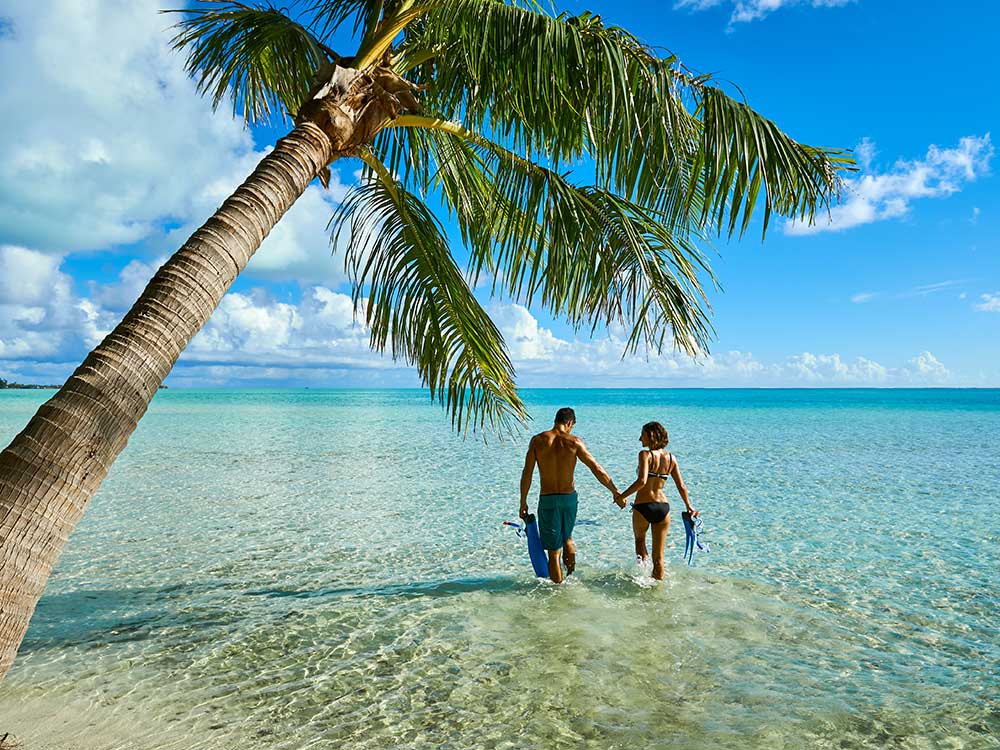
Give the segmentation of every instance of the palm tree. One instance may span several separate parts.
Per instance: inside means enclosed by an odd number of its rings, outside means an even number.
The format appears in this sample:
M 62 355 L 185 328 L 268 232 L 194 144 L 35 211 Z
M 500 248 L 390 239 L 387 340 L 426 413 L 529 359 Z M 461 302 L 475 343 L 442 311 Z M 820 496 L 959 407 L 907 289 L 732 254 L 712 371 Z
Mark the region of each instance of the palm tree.
M 187 67 L 217 106 L 230 101 L 249 124 L 290 118 L 295 125 L 206 223 L 159 269 L 134 306 L 0 455 L 0 676 L 8 670 L 51 569 L 71 531 L 185 346 L 202 327 L 269 231 L 315 177 L 326 184 L 332 161 L 360 158 L 365 173 L 332 220 L 334 234 L 350 232 L 348 259 L 357 311 L 370 329 L 372 348 L 411 363 L 459 430 L 507 431 L 526 418 L 502 336 L 471 290 L 483 278 L 495 294 L 526 304 L 539 303 L 577 327 L 617 324 L 630 330 L 626 351 L 661 349 L 670 343 L 689 353 L 704 351 L 712 332 L 701 279 L 712 277 L 698 243 L 708 234 L 743 234 L 761 203 L 765 233 L 772 213 L 808 221 L 837 195 L 838 172 L 852 163 L 846 152 L 801 145 L 739 99 L 593 14 L 555 16 L 526 0 L 317 0 L 296 17 L 274 7 L 226 0 L 209 0 L 184 13 L 172 43 L 187 54 Z M 469 260 L 462 270 L 431 205 L 443 206 L 460 230 Z M 360 41 L 354 55 L 342 56 L 329 46 L 332 34 L 349 23 Z M 588 168 L 589 180 L 576 181 L 567 170 Z

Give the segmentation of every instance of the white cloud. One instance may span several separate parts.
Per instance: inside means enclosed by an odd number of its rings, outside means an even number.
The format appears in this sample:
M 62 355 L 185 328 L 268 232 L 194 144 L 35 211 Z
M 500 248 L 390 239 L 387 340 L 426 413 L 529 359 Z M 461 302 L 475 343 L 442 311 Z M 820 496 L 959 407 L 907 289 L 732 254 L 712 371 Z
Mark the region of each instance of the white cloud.
M 540 327 L 537 321 L 527 308 L 517 304 L 494 303 L 488 309 L 490 316 L 503 333 L 507 345 L 514 359 L 526 361 L 542 361 L 550 358 L 559 351 L 570 346 L 567 342 L 559 340 L 548 330 Z
M 946 381 L 950 374 L 946 367 L 939 361 L 929 351 L 924 351 L 908 362 L 913 367 L 910 371 L 914 379 L 937 383 Z
M 165 262 L 166 257 L 160 257 L 148 262 L 136 259 L 129 262 L 119 273 L 119 278 L 118 282 L 98 284 L 92 281 L 88 283 L 90 300 L 96 305 L 109 311 L 118 311 L 123 312 L 130 308 L 137 299 L 159 267 Z
M 339 173 L 333 169 L 329 191 L 314 184 L 307 188 L 265 239 L 243 273 L 248 276 L 273 281 L 293 280 L 305 283 L 321 283 L 336 285 L 345 280 L 342 247 L 336 254 L 332 253 L 327 225 L 339 202 L 346 196 L 349 187 L 341 181 Z M 191 196 L 192 212 L 190 220 L 168 233 L 164 239 L 156 243 L 161 253 L 171 253 L 187 239 L 245 179 L 265 153 L 271 151 L 269 146 L 263 153 L 253 152 L 234 159 L 210 182 L 193 191 Z
M 71 277 L 59 270 L 62 259 L 17 246 L 3 245 L 0 249 L 0 360 L 31 357 L 40 358 L 54 356 L 60 352 L 67 338 L 80 335 L 86 316 L 73 294 Z
M 780 366 L 785 374 L 791 374 L 798 377 L 803 383 L 810 384 L 877 385 L 885 383 L 888 377 L 888 369 L 878 363 L 862 357 L 857 358 L 853 363 L 843 362 L 839 354 L 822 354 L 818 355 L 807 352 L 790 358 Z
M 962 138 L 956 147 L 943 149 L 931 144 L 924 159 L 912 161 L 898 161 L 891 170 L 881 173 L 872 172 L 847 181 L 844 201 L 831 209 L 829 216 L 819 215 L 813 225 L 790 220 L 785 226 L 785 233 L 795 235 L 812 234 L 825 231 L 841 231 L 860 225 L 903 216 L 909 213 L 911 202 L 916 199 L 945 197 L 959 191 L 963 183 L 972 181 L 988 173 L 994 152 L 989 132 L 981 137 L 969 136 Z M 862 159 L 872 159 L 875 147 L 866 138 L 858 147 Z
M 625 342 L 622 337 L 613 335 L 593 340 L 563 340 L 539 324 L 529 311 L 520 306 L 496 304 L 489 310 L 510 347 L 521 385 L 573 387 L 593 385 L 666 387 L 677 386 L 814 386 L 818 387 L 935 384 L 950 382 L 951 374 L 927 351 L 900 367 L 889 367 L 862 356 L 847 362 L 838 354 L 801 353 L 776 362 L 762 362 L 748 352 L 733 351 L 692 359 L 680 353 L 669 352 L 658 355 L 621 357 Z
M 294 368 L 317 367 L 345 367 L 357 369 L 406 369 L 402 365 L 370 351 L 368 331 L 362 323 L 355 321 L 351 297 L 322 286 L 313 286 L 306 290 L 297 304 L 274 300 L 262 289 L 248 294 L 231 292 L 224 299 L 208 324 L 194 339 L 181 358 L 180 363 L 208 362 L 242 366 L 250 364 Z
M 190 216 L 192 187 L 212 181 L 232 159 L 252 151 L 252 139 L 241 124 L 225 113 L 212 114 L 209 102 L 198 96 L 183 69 L 183 59 L 168 49 L 167 20 L 154 0 L 108 0 L 98 3 L 53 0 L 46 3 L 7 3 L 12 30 L 0 43 L 0 173 L 0 234 L 12 242 L 61 253 L 134 242 L 151 235 L 163 220 Z
M 967 278 L 957 280 L 948 280 L 921 285 L 903 291 L 891 292 L 864 292 L 856 294 L 851 297 L 851 302 L 857 304 L 868 302 L 877 297 L 883 299 L 907 299 L 915 297 L 926 297 L 970 282 Z M 962 293 L 958 299 L 964 299 L 966 294 Z
M 142 241 L 154 255 L 170 255 L 246 177 L 268 150 L 257 150 L 250 134 L 224 105 L 215 114 L 183 69 L 184 56 L 169 49 L 171 18 L 161 14 L 159 0 L 104 0 L 100 2 L 53 0 L 47 3 L 16 3 L 3 13 L 10 17 L 10 32 L 0 36 L 0 183 L 0 240 L 60 255 L 81 251 L 105 250 Z M 343 262 L 331 256 L 326 224 L 346 190 L 335 168 L 329 194 L 313 184 L 271 233 L 247 269 L 248 275 L 266 279 L 336 284 L 343 280 Z
M 944 281 L 914 287 L 909 293 L 910 295 L 923 296 L 946 290 L 955 286 L 968 283 L 968 280 L 948 280 Z
M 981 209 L 978 207 L 973 207 L 970 219 L 970 223 L 974 224 L 978 223 L 978 220 L 981 214 Z
M 855 148 L 854 152 L 859 168 L 864 171 L 868 171 L 871 167 L 875 157 L 878 153 L 874 143 L 871 139 L 866 136 L 859 143 Z
M 781 8 L 796 5 L 808 5 L 815 8 L 843 6 L 855 0 L 679 0 L 675 4 L 675 9 L 687 8 L 697 11 L 709 9 L 724 4 L 733 6 L 730 18 L 730 24 L 748 22 L 760 19 Z
M 168 382 L 175 385 L 282 384 L 413 386 L 418 384 L 413 368 L 370 351 L 368 329 L 355 318 L 351 297 L 324 286 L 312 285 L 297 299 L 276 299 L 264 289 L 228 293 L 213 316 L 182 355 Z M 626 335 L 616 330 L 594 339 L 562 338 L 541 324 L 526 307 L 496 302 L 489 310 L 508 343 L 520 386 L 758 386 L 879 386 L 952 383 L 954 378 L 930 352 L 922 352 L 901 367 L 889 367 L 862 356 L 847 361 L 838 354 L 805 352 L 777 361 L 761 361 L 748 352 L 732 351 L 693 359 L 676 352 L 622 358 Z M 79 357 L 104 337 L 120 317 L 120 311 L 107 307 L 128 305 L 151 267 L 131 264 L 121 272 L 117 283 L 103 287 L 91 286 L 88 298 L 75 297 L 70 279 L 51 255 L 3 245 L 0 258 L 0 375 L 34 381 L 64 379 L 74 365 L 52 365 Z M 24 361 L 50 360 L 27 371 Z M 987 299 L 1000 310 L 1000 293 Z
M 982 294 L 980 297 L 982 302 L 974 306 L 976 310 L 987 312 L 1000 312 L 1000 291 L 993 294 Z

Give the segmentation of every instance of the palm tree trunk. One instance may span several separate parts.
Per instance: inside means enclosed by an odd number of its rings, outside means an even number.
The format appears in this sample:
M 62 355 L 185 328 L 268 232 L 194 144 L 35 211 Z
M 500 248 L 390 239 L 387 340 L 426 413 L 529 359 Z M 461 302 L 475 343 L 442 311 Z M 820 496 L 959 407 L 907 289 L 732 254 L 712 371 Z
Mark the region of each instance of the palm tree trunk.
M 183 350 L 208 319 L 267 234 L 313 179 L 337 155 L 328 130 L 304 121 L 276 145 L 245 182 L 157 273 L 120 324 L 95 348 L 64 385 L 36 414 L 26 427 L 0 455 L 0 680 L 10 667 L 50 573 L 68 537 L 162 383 Z

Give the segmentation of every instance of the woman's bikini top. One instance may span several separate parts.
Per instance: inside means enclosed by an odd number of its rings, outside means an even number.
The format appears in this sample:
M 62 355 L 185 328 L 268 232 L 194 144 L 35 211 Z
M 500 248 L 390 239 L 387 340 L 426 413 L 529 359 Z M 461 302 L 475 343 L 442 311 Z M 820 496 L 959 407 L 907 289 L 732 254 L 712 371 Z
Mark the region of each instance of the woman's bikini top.
M 666 479 L 670 477 L 670 471 L 673 465 L 673 458 L 672 454 L 667 453 L 669 460 L 667 473 L 659 473 L 652 471 L 648 471 L 648 477 L 653 477 L 657 478 Z M 650 452 L 651 463 L 653 459 L 652 451 Z

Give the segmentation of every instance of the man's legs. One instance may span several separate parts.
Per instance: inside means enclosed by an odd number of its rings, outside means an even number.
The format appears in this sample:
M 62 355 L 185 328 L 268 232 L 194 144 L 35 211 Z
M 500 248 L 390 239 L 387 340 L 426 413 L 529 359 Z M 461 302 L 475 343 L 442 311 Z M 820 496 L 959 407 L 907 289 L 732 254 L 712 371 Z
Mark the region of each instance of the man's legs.
M 562 582 L 563 578 L 560 562 L 561 549 L 557 549 L 555 550 L 547 550 L 548 558 L 548 566 L 550 578 L 553 582 L 558 584 Z
M 575 570 L 575 547 L 571 535 L 575 524 L 577 508 L 576 492 L 563 495 L 541 495 L 536 515 L 542 544 L 548 555 L 548 565 L 550 578 L 556 583 L 561 583 L 563 579 L 561 560 L 564 548 L 568 574 Z
M 575 560 L 576 554 L 575 545 L 573 539 L 570 537 L 566 539 L 564 546 L 564 556 L 566 567 L 566 571 L 567 575 L 571 575 L 575 569 Z

